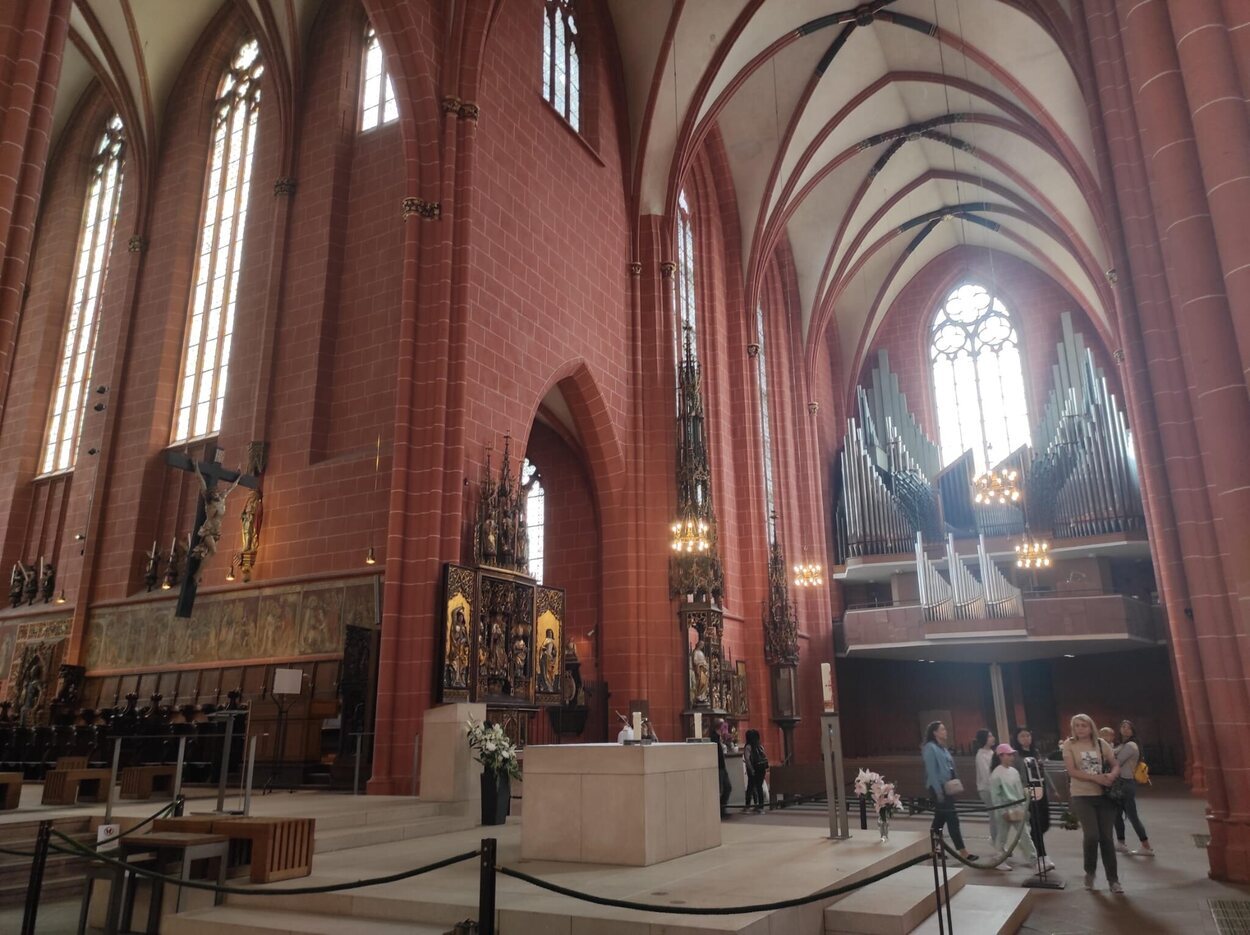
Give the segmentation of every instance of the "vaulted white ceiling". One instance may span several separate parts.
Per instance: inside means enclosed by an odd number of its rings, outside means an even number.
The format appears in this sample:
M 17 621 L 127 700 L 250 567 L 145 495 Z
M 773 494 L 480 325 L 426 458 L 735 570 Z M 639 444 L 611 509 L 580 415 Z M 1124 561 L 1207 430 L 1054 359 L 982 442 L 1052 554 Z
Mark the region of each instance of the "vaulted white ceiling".
M 1103 273 L 1111 265 L 1100 217 L 1099 183 L 1085 98 L 1059 40 L 1069 30 L 1066 8 L 1051 6 L 1053 20 L 1002 0 L 876 0 L 856 8 L 843 0 L 610 0 L 624 66 L 633 146 L 633 190 L 642 214 L 671 212 L 676 189 L 705 133 L 719 129 L 736 194 L 748 298 L 776 247 L 786 239 L 794 253 L 804 328 L 809 337 L 834 322 L 848 374 L 894 297 L 929 260 L 958 245 L 984 246 L 1019 257 L 1059 280 L 1096 320 L 1107 321 L 1109 296 Z

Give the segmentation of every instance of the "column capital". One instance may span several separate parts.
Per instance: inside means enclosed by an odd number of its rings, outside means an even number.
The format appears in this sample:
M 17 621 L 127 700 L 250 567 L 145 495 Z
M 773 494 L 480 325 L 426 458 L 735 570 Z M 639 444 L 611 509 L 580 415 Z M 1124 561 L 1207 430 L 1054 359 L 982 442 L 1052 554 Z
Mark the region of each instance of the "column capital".
M 441 217 L 441 205 L 437 202 L 433 202 L 413 196 L 402 199 L 402 218 L 406 220 L 415 215 L 427 220 L 437 219 Z

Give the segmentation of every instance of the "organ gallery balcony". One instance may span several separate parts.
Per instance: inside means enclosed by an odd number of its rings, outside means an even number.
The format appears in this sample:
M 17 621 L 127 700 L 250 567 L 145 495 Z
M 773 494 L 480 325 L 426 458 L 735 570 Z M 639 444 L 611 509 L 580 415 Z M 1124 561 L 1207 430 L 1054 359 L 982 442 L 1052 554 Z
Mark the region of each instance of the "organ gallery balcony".
M 1011 662 L 1157 646 L 1166 641 L 1166 622 L 1162 608 L 1146 599 L 1125 594 L 1075 590 L 1023 593 L 1021 615 L 1006 617 L 932 620 L 919 602 L 850 607 L 834 628 L 838 654 L 845 657 L 974 662 Z

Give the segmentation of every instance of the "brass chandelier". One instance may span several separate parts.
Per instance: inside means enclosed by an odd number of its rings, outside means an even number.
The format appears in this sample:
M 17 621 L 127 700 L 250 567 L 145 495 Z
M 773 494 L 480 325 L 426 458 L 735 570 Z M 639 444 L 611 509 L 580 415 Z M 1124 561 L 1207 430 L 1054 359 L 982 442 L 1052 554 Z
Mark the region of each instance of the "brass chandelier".
M 794 577 L 793 581 L 796 587 L 815 587 L 823 585 L 823 569 L 819 563 L 809 563 L 805 562 L 793 566 Z
M 1015 546 L 1016 558 L 1016 567 L 1026 569 L 1037 569 L 1050 567 L 1049 546 L 1045 540 L 1036 540 L 1029 537 L 1026 532 L 1025 538 Z
M 1021 497 L 1018 471 L 1012 468 L 1005 467 L 1000 469 L 989 469 L 973 479 L 974 500 L 977 505 L 1004 505 L 1017 503 Z

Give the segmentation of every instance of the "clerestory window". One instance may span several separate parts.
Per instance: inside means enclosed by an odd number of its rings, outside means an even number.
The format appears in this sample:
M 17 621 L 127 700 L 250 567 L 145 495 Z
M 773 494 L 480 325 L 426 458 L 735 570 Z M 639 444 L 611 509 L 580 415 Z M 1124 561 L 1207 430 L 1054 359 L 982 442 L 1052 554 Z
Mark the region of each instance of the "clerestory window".
M 573 0 L 546 0 L 545 7 L 543 60 L 543 96 L 574 130 L 580 130 L 580 59 L 578 45 L 578 33 Z
M 978 472 L 1001 461 L 1018 448 L 1031 442 L 1018 333 L 1006 305 L 983 286 L 969 281 L 951 292 L 935 316 L 930 333 L 932 368 L 943 464 L 949 464 L 970 449 Z
M 219 433 L 228 377 L 230 354 L 259 111 L 263 65 L 256 40 L 250 40 L 239 48 L 219 85 L 214 110 L 212 141 L 192 292 L 189 301 L 186 337 L 172 438 L 175 443 Z
M 766 360 L 765 323 L 764 311 L 761 305 L 757 307 L 756 324 L 756 337 L 757 349 L 756 358 L 760 407 L 761 441 L 765 503 L 765 517 L 766 529 L 770 542 L 775 538 L 775 496 L 771 439 L 771 422 Z
M 106 281 L 114 229 L 119 209 L 125 149 L 124 129 L 119 116 L 113 115 L 107 122 L 94 154 L 79 239 L 57 380 L 51 402 L 41 469 L 44 474 L 69 470 L 74 467 L 93 361 L 100 307 Z
M 526 527 L 528 558 L 528 574 L 540 584 L 543 582 L 545 534 L 545 492 L 536 466 L 526 458 L 522 467 L 521 481 L 526 493 Z
M 363 78 L 361 92 L 361 132 L 367 131 L 396 120 L 398 113 L 393 83 L 386 67 L 385 56 L 374 27 L 370 23 L 366 28 L 364 48 Z

